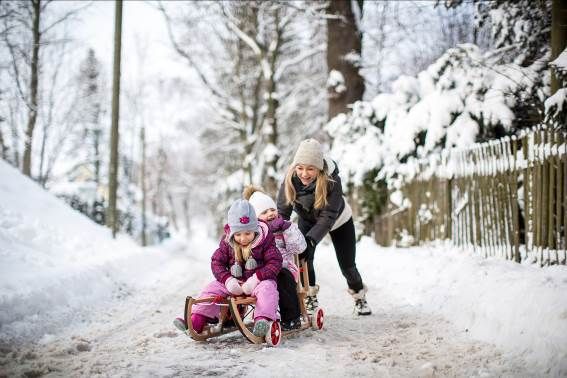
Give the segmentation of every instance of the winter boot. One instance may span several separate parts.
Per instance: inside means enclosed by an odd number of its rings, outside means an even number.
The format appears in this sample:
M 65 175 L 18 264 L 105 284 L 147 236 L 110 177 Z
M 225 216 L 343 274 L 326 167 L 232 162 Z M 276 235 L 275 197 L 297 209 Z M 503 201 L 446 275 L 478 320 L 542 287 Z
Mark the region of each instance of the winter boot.
M 179 317 L 178 317 L 174 319 L 173 323 L 176 328 L 183 332 L 186 332 L 187 328 L 187 325 L 184 319 Z
M 363 288 L 357 292 L 351 289 L 348 289 L 349 295 L 350 293 L 355 302 L 353 312 L 356 315 L 362 316 L 371 314 L 371 310 L 365 298 L 365 295 L 368 290 L 365 284 Z
M 281 327 L 283 331 L 288 331 L 297 329 L 301 328 L 301 319 L 299 316 L 298 318 L 288 321 L 282 321 L 281 323 Z
M 264 318 L 259 319 L 254 322 L 253 334 L 258 337 L 263 337 L 267 334 L 269 326 L 269 324 L 268 320 Z
M 312 314 L 316 311 L 314 310 L 319 307 L 317 296 L 319 289 L 319 285 L 314 285 L 316 286 L 309 286 L 309 287 L 305 301 L 305 304 L 307 313 Z

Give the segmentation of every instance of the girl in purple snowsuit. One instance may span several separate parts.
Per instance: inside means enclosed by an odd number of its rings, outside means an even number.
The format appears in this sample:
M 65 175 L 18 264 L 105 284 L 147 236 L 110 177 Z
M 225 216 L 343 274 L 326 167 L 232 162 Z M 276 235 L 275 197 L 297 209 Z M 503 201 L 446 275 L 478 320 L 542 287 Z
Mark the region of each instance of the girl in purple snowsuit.
M 208 284 L 198 296 L 203 297 L 251 295 L 256 298 L 256 305 L 254 313 L 254 327 L 253 332 L 256 336 L 263 337 L 268 332 L 268 321 L 275 321 L 279 297 L 275 280 L 282 267 L 282 257 L 276 247 L 274 237 L 267 224 L 258 221 L 253 207 L 245 200 L 237 200 L 231 207 L 228 213 L 228 223 L 225 227 L 225 236 L 221 239 L 220 244 L 213 254 L 211 264 L 212 271 L 216 280 Z M 201 333 L 206 323 L 212 322 L 219 317 L 220 307 L 215 304 L 194 304 L 191 318 L 194 331 Z M 177 318 L 174 322 L 177 328 L 185 331 L 187 327 L 185 319 Z

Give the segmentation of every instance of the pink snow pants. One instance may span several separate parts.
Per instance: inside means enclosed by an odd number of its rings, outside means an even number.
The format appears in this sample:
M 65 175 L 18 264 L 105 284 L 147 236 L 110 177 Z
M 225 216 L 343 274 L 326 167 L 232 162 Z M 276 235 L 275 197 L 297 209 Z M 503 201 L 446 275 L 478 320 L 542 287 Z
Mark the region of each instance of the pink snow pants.
M 272 320 L 276 320 L 276 314 L 279 298 L 276 281 L 271 279 L 260 281 L 256 288 L 252 291 L 251 296 L 256 297 L 256 303 L 254 313 L 254 319 L 260 317 L 264 317 Z M 208 284 L 199 295 L 199 298 L 217 296 L 227 297 L 232 294 L 226 289 L 225 285 L 216 280 Z M 193 305 L 192 312 L 203 315 L 210 318 L 218 318 L 220 313 L 220 305 L 201 303 Z

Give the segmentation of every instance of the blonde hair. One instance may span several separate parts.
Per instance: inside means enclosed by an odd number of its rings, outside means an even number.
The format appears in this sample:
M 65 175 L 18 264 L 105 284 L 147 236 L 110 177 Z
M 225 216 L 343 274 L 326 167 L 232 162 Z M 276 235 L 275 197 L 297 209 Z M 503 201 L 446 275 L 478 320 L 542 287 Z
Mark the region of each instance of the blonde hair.
M 235 258 L 237 261 L 241 263 L 248 260 L 252 252 L 251 243 L 248 246 L 244 247 L 239 244 L 234 240 L 233 242 L 233 246 Z
M 324 207 L 328 204 L 327 197 L 328 183 L 333 181 L 324 170 L 319 170 L 316 179 L 315 194 L 314 209 L 320 209 Z M 293 203 L 296 198 L 296 191 L 292 181 L 293 176 L 295 172 L 296 165 L 291 165 L 289 168 L 284 181 L 284 185 L 286 200 L 286 202 L 288 205 Z M 326 161 L 324 164 L 326 165 Z

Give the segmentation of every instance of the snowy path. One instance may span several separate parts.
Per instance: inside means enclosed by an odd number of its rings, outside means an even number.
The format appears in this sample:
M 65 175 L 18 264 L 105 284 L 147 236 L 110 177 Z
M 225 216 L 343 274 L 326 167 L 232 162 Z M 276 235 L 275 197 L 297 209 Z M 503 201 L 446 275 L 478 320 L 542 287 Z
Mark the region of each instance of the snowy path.
M 305 331 L 292 338 L 285 339 L 279 348 L 248 344 L 238 332 L 204 343 L 197 343 L 176 331 L 171 324 L 172 317 L 181 313 L 185 293 L 198 293 L 199 288 L 210 279 L 207 255 L 196 260 L 184 258 L 188 274 L 164 277 L 160 284 L 144 292 L 134 295 L 101 311 L 89 323 L 74 323 L 61 334 L 43 339 L 42 344 L 22 346 L 16 349 L 5 348 L 1 352 L 0 374 L 35 376 L 46 374 L 50 376 L 199 376 L 203 375 L 226 376 L 324 376 L 328 377 L 359 376 L 397 377 L 412 376 L 430 377 L 435 376 L 536 376 L 520 358 L 505 354 L 488 344 L 473 341 L 464 330 L 460 330 L 442 318 L 418 312 L 415 308 L 398 303 L 380 287 L 380 278 L 364 273 L 375 271 L 372 256 L 360 256 L 362 272 L 370 286 L 368 299 L 375 312 L 371 317 L 353 318 L 351 314 L 351 299 L 347 294 L 334 257 L 329 249 L 321 248 L 318 252 L 317 269 L 321 286 L 320 300 L 327 313 L 324 331 Z M 290 366 L 305 366 L 307 370 L 292 370 Z

